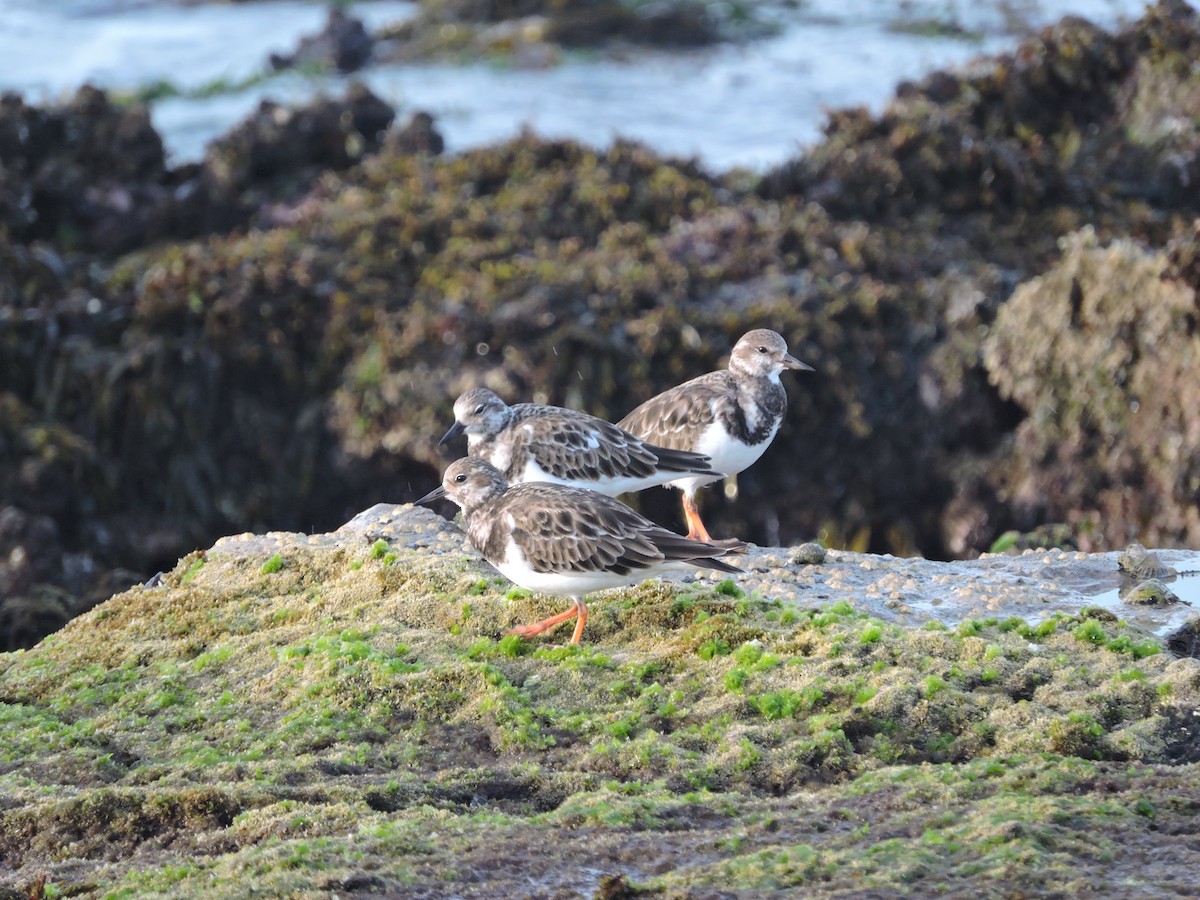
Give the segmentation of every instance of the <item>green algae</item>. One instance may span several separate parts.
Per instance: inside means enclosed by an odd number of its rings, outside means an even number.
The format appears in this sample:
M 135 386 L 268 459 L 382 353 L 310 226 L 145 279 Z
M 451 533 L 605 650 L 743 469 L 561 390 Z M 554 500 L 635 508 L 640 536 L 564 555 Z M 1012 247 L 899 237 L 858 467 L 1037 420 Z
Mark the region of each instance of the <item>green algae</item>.
M 0 884 L 26 886 L 42 871 L 66 889 L 114 896 L 201 895 L 250 877 L 275 894 L 361 883 L 379 891 L 453 883 L 487 870 L 508 885 L 521 874 L 504 846 L 553 866 L 566 849 L 548 837 L 564 827 L 581 834 L 635 883 L 671 893 L 734 883 L 747 890 L 803 886 L 817 893 L 852 883 L 885 890 L 916 884 L 1034 881 L 1061 890 L 1081 878 L 1072 867 L 1120 858 L 1127 841 L 1152 841 L 1148 825 L 1178 820 L 1200 802 L 1170 761 L 1189 754 L 1184 712 L 1197 701 L 1197 680 L 1160 653 L 1138 659 L 1128 650 L 1142 640 L 1119 623 L 1057 616 L 1042 634 L 1019 620 L 979 619 L 953 630 L 901 627 L 880 622 L 842 602 L 815 608 L 783 607 L 725 584 L 647 584 L 594 597 L 587 645 L 500 636 L 505 628 L 561 607 L 558 600 L 512 592 L 469 559 L 397 549 L 390 565 L 370 545 L 360 550 L 281 548 L 288 565 L 264 575 L 260 555 L 209 551 L 201 568 L 187 558 L 156 587 L 122 593 L 30 651 L 0 656 L 0 726 L 15 737 L 0 754 L 0 789 L 11 800 L 0 816 L 0 855 L 13 871 Z M 640 867 L 648 834 L 662 841 L 654 874 Z

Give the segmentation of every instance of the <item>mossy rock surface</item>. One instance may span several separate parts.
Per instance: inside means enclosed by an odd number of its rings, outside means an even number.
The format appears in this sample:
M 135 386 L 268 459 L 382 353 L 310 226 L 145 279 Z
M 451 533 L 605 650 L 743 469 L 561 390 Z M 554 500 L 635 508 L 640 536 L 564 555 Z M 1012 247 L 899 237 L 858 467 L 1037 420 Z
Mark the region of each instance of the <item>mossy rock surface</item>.
M 789 887 L 813 896 L 1027 892 L 1165 895 L 1188 884 L 1198 860 L 1190 826 L 1200 806 L 1193 711 L 1200 698 L 1200 665 L 1170 657 L 1148 633 L 1064 606 L 1050 584 L 1040 594 L 1055 613 L 1039 622 L 1009 617 L 908 624 L 874 615 L 868 583 L 908 583 L 912 598 L 938 595 L 960 564 L 925 570 L 910 561 L 833 553 L 818 566 L 786 564 L 786 550 L 755 549 L 747 565 L 789 582 L 796 596 L 783 600 L 758 590 L 756 579 L 660 581 L 595 596 L 583 646 L 501 637 L 503 628 L 554 612 L 563 602 L 513 589 L 464 546 L 461 531 L 430 513 L 405 507 L 374 509 L 333 535 L 240 535 L 180 561 L 159 586 L 120 593 L 28 651 L 0 655 L 0 714 L 6 736 L 0 761 L 0 887 L 22 891 L 42 877 L 64 894 L 101 897 L 210 896 L 254 885 L 272 897 L 358 890 L 414 896 L 583 895 L 622 889 L 674 897 L 748 895 Z M 1000 557 L 963 570 L 983 594 L 1018 590 L 1004 567 L 1044 565 L 1028 556 L 1023 564 Z M 1063 557 L 1061 571 L 1111 565 L 1111 558 Z

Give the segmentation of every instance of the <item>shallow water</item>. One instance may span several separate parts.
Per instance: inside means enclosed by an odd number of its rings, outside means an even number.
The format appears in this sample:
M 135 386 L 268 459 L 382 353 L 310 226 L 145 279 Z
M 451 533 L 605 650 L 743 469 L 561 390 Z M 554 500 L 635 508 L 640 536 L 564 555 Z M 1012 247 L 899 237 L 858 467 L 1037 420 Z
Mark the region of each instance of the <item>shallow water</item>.
M 1015 7 L 1024 23 L 1036 26 L 1070 13 L 1081 14 L 1106 27 L 1141 13 L 1141 0 L 1032 0 L 978 4 L 948 0 L 810 0 L 796 8 L 776 7 L 767 14 L 780 21 L 782 32 L 765 40 L 689 53 L 632 53 L 625 59 L 573 56 L 557 68 L 530 70 L 488 64 L 375 67 L 358 76 L 403 111 L 432 111 L 452 151 L 508 138 L 526 125 L 547 136 L 568 136 L 603 146 L 619 135 L 638 139 L 665 153 L 697 157 L 714 169 L 742 166 L 762 169 L 784 161 L 817 137 L 827 108 L 853 105 L 881 109 L 899 81 L 1011 47 L 1018 39 L 1004 28 L 1002 9 Z M 268 53 L 292 50 L 301 36 L 319 30 L 326 14 L 324 4 L 286 0 L 187 6 L 130 0 L 0 0 L 0 89 L 18 90 L 34 103 L 61 96 L 87 81 L 104 87 L 128 90 L 166 79 L 182 89 L 248 78 L 265 67 Z M 299 76 L 293 72 L 240 91 L 199 99 L 173 98 L 155 102 L 152 113 L 175 163 L 199 157 L 206 143 L 252 111 L 263 97 L 297 103 L 319 92 L 340 92 L 348 78 Z M 901 15 L 955 19 L 982 36 L 978 39 L 900 34 L 891 28 Z M 371 26 L 412 14 L 415 5 L 394 0 L 355 3 L 353 11 Z
M 1099 607 L 1113 613 L 1118 619 L 1163 639 L 1200 614 L 1200 552 L 1185 550 L 1155 550 L 1156 555 L 1176 573 L 1159 579 L 1180 601 L 1162 607 L 1128 602 L 1123 598 L 1137 582 L 1120 572 L 1116 561 L 1120 553 L 1088 554 L 1051 551 L 1043 557 L 1036 553 L 1015 557 L 989 556 L 976 561 L 940 564 L 952 567 L 953 577 L 936 576 L 930 580 L 942 585 L 905 599 L 917 612 L 953 625 L 967 618 L 993 615 L 1014 616 L 1035 624 L 1055 613 L 1076 614 L 1085 607 Z M 976 581 L 976 567 L 983 581 Z
M 1116 585 L 1097 592 L 1084 594 L 1088 605 L 1104 608 L 1129 623 L 1146 628 L 1160 637 L 1168 635 L 1177 630 L 1187 621 L 1200 614 L 1200 553 L 1181 551 L 1160 551 L 1160 555 L 1179 575 L 1158 578 L 1180 601 L 1162 609 L 1126 602 L 1123 597 L 1135 583 L 1123 576 L 1115 576 Z M 1088 590 L 1093 586 L 1085 586 L 1083 590 Z

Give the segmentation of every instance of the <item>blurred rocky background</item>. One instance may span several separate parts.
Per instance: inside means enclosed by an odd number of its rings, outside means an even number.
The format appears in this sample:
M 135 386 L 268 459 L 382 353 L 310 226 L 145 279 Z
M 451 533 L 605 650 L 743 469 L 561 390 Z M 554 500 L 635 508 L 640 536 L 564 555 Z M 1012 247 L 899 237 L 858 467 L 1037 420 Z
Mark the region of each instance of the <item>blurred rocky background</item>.
M 945 558 L 1029 543 L 1112 550 L 1135 538 L 1149 546 L 1200 546 L 1200 72 L 1200 13 L 1181 0 L 1165 0 L 1115 32 L 1069 17 L 1024 39 L 1015 51 L 901 85 L 881 115 L 854 108 L 831 111 L 820 142 L 768 172 L 717 172 L 621 139 L 601 148 L 531 134 L 447 156 L 437 118 L 386 102 L 364 85 L 296 107 L 267 101 L 191 163 L 171 165 L 144 105 L 86 86 L 61 102 L 35 103 L 11 93 L 0 99 L 0 649 L 27 646 L 82 610 L 228 532 L 330 529 L 373 502 L 405 502 L 428 491 L 448 459 L 436 450 L 458 392 L 483 383 L 512 400 L 541 399 L 616 419 L 654 392 L 718 365 L 741 332 L 760 325 L 777 329 L 817 372 L 788 380 L 789 416 L 769 453 L 738 479 L 736 501 L 710 489 L 704 517 L 714 533 L 779 545 L 819 537 L 833 546 Z M 507 4 L 425 4 L 423 15 L 493 21 Z M 677 497 L 659 489 L 637 498 L 643 511 L 678 526 Z

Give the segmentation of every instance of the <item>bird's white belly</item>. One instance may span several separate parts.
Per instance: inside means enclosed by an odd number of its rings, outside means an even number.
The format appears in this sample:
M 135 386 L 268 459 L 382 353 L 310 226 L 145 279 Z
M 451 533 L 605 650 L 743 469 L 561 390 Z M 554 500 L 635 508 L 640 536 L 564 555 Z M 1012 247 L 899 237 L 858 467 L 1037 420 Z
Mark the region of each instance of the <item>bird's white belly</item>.
M 753 445 L 748 445 L 730 436 L 718 422 L 709 425 L 691 449 L 711 457 L 711 467 L 725 476 L 739 473 L 755 463 L 763 454 L 778 431 L 780 423 L 778 421 L 765 440 Z M 721 479 L 706 476 L 692 476 L 671 481 L 671 485 L 688 492 Z
M 520 586 L 539 593 L 579 597 L 594 591 L 637 584 L 646 579 L 670 570 L 689 568 L 677 563 L 668 563 L 624 574 L 599 571 L 593 572 L 554 573 L 536 572 L 526 561 L 520 550 L 514 542 L 510 542 L 506 559 L 492 564 L 507 578 Z

